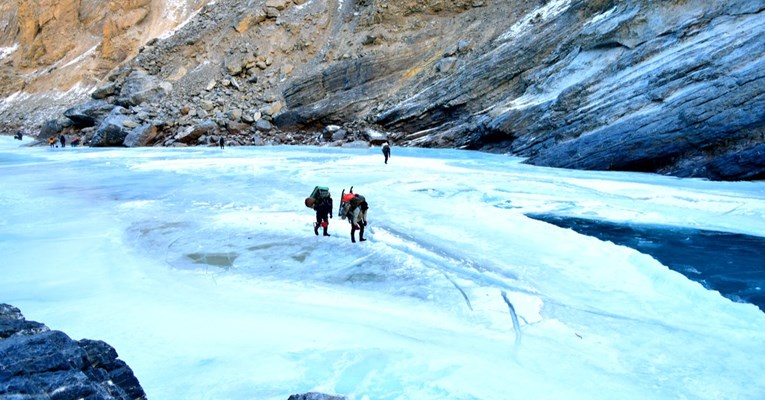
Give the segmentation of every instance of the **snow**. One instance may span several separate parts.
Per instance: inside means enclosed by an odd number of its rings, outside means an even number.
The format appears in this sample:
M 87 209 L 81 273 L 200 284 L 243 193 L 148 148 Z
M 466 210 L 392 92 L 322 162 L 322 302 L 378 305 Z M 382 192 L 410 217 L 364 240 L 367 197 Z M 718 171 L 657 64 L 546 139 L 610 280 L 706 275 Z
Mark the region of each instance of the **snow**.
M 610 17 L 616 12 L 617 8 L 618 7 L 614 7 L 604 12 L 597 14 L 588 21 L 585 25 L 585 26 L 594 25 L 606 20 Z
M 11 54 L 18 49 L 18 42 L 11 47 L 0 47 L 0 60 L 1 60 Z
M 164 8 L 165 16 L 168 19 L 172 21 L 176 21 L 185 16 L 186 18 L 172 29 L 165 32 L 159 36 L 160 41 L 173 36 L 190 22 L 202 11 L 204 7 L 200 7 L 190 13 L 188 11 L 188 7 L 187 0 L 172 0 L 168 6 Z M 212 2 L 206 4 L 205 6 L 210 7 L 216 4 L 213 0 Z
M 74 65 L 80 62 L 88 57 L 92 56 L 95 52 L 98 46 L 94 46 L 79 56 L 73 59 L 63 66 L 61 67 L 63 68 L 70 67 L 68 66 Z
M 293 7 L 297 10 L 301 10 L 309 5 L 313 2 L 313 0 L 309 0 L 301 4 L 296 5 Z M 340 1 L 340 6 L 342 6 L 342 1 Z
M 552 0 L 539 7 L 538 7 L 526 15 L 512 26 L 498 38 L 499 43 L 515 39 L 527 30 L 532 26 L 553 19 L 567 10 L 571 4 L 571 0 Z
M 317 391 L 361 399 L 605 399 L 759 399 L 765 397 L 765 315 L 751 304 L 735 303 L 669 269 L 645 254 L 526 217 L 525 213 L 544 212 L 608 220 L 688 226 L 765 236 L 765 182 L 722 183 L 631 173 L 573 171 L 527 166 L 516 158 L 465 151 L 394 148 L 388 165 L 379 150 L 306 147 L 151 148 L 113 149 L 22 147 L 10 137 L 0 137 L 0 251 L 4 255 L 0 301 L 19 307 L 28 320 L 40 321 L 75 338 L 104 339 L 131 366 L 150 399 L 286 399 L 290 394 Z M 315 185 L 329 186 L 337 205 L 342 189 L 352 186 L 370 202 L 368 242 L 350 243 L 348 222 L 330 219 L 330 238 L 313 236 L 314 213 L 302 204 Z

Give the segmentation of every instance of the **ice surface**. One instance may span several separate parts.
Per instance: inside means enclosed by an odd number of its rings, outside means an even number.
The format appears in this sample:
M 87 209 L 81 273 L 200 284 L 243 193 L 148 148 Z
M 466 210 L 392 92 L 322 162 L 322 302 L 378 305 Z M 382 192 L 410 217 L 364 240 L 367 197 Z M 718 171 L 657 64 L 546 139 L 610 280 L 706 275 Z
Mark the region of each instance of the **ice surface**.
M 765 315 L 752 305 L 733 302 L 634 250 L 526 217 L 525 213 L 545 213 L 615 221 L 633 221 L 765 236 L 765 182 L 724 183 L 671 178 L 647 174 L 573 171 L 527 166 L 516 158 L 465 151 L 394 148 L 387 166 L 380 150 L 303 147 L 152 148 L 114 149 L 23 147 L 10 137 L 0 137 L 0 247 L 3 257 L 0 301 L 19 307 L 28 319 L 40 321 L 77 339 L 88 338 L 108 341 L 133 369 L 151 399 L 286 399 L 290 394 L 315 391 L 344 395 L 351 399 L 659 399 L 760 399 L 765 397 Z M 368 242 L 350 243 L 348 222 L 330 219 L 330 238 L 313 236 L 314 213 L 302 204 L 316 184 L 330 187 L 337 206 L 342 189 L 352 186 L 370 202 Z M 519 329 L 516 333 L 508 302 L 516 312 Z

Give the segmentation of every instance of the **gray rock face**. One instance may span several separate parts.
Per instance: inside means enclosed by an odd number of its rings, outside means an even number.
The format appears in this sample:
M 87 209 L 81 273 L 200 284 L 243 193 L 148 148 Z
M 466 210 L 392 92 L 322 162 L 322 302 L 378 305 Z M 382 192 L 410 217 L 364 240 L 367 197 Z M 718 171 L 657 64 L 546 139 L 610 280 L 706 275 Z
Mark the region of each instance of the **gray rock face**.
M 109 345 L 101 341 L 86 340 L 74 341 L 62 332 L 49 330 L 45 325 L 31 321 L 26 321 L 18 309 L 6 304 L 0 304 L 0 399 L 43 399 L 72 400 L 83 399 L 124 400 L 135 400 L 146 399 L 146 395 L 132 371 L 123 361 L 119 360 L 116 351 Z
M 179 142 L 187 144 L 192 143 L 198 140 L 201 136 L 206 135 L 214 134 L 218 130 L 218 126 L 214 121 L 206 120 L 201 123 L 194 126 L 190 126 L 176 135 L 175 139 Z
M 100 124 L 115 104 L 127 108 L 127 129 L 147 123 L 156 127 L 156 139 L 120 141 L 108 145 L 207 145 L 202 136 L 224 134 L 231 144 L 325 144 L 339 147 L 352 141 L 379 143 L 365 134 L 367 127 L 382 132 L 394 145 L 470 149 L 524 156 L 532 164 L 568 168 L 641 171 L 724 180 L 761 179 L 765 172 L 758 158 L 765 139 L 765 57 L 765 3 L 761 0 L 677 0 L 421 1 L 411 0 L 324 2 L 219 0 L 208 4 L 173 35 L 147 43 L 135 57 L 109 72 L 92 96 L 103 100 L 69 108 L 64 114 L 76 125 L 63 133 L 77 134 Z M 0 132 L 16 132 L 27 119 L 41 120 L 31 134 L 57 113 L 37 117 L 44 107 L 22 107 L 19 99 L 0 105 Z M 348 132 L 335 137 L 323 128 L 332 124 Z M 101 54 L 128 55 L 107 43 Z M 218 127 L 197 135 L 208 119 Z M 85 69 L 82 74 L 99 74 L 100 69 Z M 41 76 L 57 71 L 52 64 Z
M 145 124 L 134 128 L 128 133 L 123 142 L 124 146 L 129 147 L 137 147 L 151 145 L 157 138 L 158 132 L 156 126 Z
M 83 127 L 89 127 L 98 125 L 116 106 L 103 100 L 94 100 L 76 106 L 69 109 L 64 112 L 64 116 L 70 119 L 76 126 Z
M 169 92 L 172 88 L 160 80 L 155 76 L 149 74 L 141 70 L 134 70 L 127 78 L 121 88 L 117 103 L 125 107 L 136 106 L 146 102 L 151 102 L 161 98 Z
M 99 126 L 90 141 L 90 146 L 94 147 L 117 146 L 123 146 L 126 139 L 133 128 L 134 124 L 130 123 L 130 117 L 124 114 L 125 109 L 118 106 L 112 110 Z
M 728 180 L 757 179 L 765 174 L 754 148 L 765 142 L 765 59 L 761 56 L 765 43 L 765 2 L 749 0 L 737 0 L 726 2 L 637 0 L 625 2 L 601 1 L 544 2 L 478 47 L 462 42 L 439 58 L 426 60 L 415 52 L 391 58 L 366 58 L 338 63 L 314 75 L 290 82 L 283 93 L 288 109 L 275 119 L 280 128 L 320 121 L 327 123 L 342 118 L 367 119 L 389 131 L 401 134 L 397 144 L 431 147 L 455 147 L 506 153 L 527 157 L 530 164 L 582 169 L 648 171 L 674 175 Z M 392 81 L 400 85 L 403 71 L 434 71 L 408 81 L 413 86 L 392 90 Z M 722 169 L 721 161 L 734 164 Z

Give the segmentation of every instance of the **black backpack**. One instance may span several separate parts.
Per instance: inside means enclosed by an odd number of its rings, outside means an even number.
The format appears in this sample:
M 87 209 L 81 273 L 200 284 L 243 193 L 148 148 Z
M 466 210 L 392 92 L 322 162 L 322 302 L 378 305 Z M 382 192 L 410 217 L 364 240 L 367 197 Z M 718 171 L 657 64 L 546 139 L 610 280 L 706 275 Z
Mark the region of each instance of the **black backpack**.
M 353 187 L 352 186 L 348 194 L 345 194 L 344 189 L 341 198 L 340 208 L 339 206 L 338 215 L 342 218 L 350 218 L 355 208 L 366 202 L 365 197 L 359 194 L 354 194 L 352 191 Z

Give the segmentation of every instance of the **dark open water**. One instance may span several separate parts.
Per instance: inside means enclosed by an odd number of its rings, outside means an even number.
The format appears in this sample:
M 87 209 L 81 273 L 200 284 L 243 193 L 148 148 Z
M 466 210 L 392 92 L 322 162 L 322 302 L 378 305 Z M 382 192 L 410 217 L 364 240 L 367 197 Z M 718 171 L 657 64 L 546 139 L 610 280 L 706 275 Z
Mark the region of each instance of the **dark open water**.
M 533 214 L 528 217 L 543 221 L 587 235 L 628 247 L 650 255 L 668 267 L 683 274 L 687 277 L 702 284 L 709 289 L 718 291 L 724 296 L 734 301 L 752 303 L 765 312 L 765 238 L 740 234 L 656 225 L 622 224 L 578 218 Z

